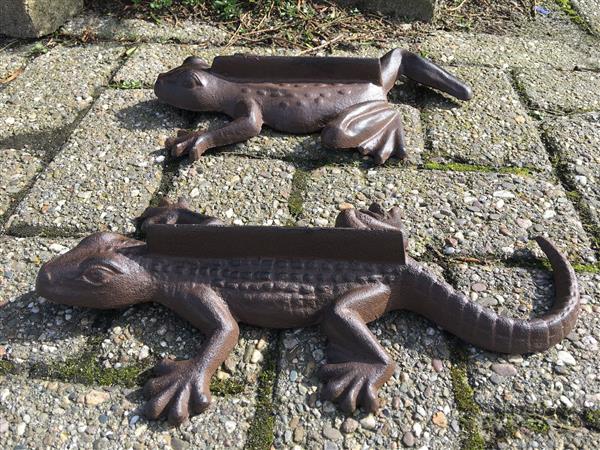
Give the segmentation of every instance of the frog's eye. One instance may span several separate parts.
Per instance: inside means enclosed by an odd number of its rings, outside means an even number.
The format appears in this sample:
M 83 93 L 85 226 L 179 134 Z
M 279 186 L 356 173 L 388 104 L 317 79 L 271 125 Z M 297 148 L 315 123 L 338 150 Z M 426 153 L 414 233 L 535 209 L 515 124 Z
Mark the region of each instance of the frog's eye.
M 97 286 L 100 286 L 108 282 L 114 276 L 121 273 L 117 269 L 104 265 L 94 265 L 84 270 L 80 277 L 80 279 L 87 283 Z
M 199 68 L 208 68 L 209 66 L 203 59 L 195 56 L 190 56 L 185 59 L 183 63 L 185 65 L 191 65 L 195 66 Z

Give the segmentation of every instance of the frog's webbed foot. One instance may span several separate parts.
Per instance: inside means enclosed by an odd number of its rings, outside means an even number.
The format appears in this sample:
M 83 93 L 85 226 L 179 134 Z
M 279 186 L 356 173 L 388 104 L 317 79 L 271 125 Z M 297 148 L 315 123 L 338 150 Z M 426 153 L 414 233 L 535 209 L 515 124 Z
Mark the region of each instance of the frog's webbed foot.
M 373 230 L 402 231 L 402 217 L 400 208 L 394 207 L 387 211 L 380 204 L 374 203 L 367 209 L 363 209 L 357 210 L 352 208 L 341 211 L 336 219 L 335 226 L 345 228 L 368 229 Z
M 197 362 L 193 360 L 176 361 L 165 359 L 155 367 L 154 371 L 157 376 L 149 380 L 144 387 L 144 394 L 148 400 L 144 407 L 144 415 L 151 419 L 156 419 L 162 416 L 167 416 L 169 422 L 177 425 L 187 420 L 190 414 L 198 414 L 206 410 L 212 401 L 208 381 L 201 371 L 198 371 Z
M 211 226 L 212 225 L 225 225 L 222 221 L 217 218 L 195 212 L 189 209 L 187 202 L 183 198 L 179 198 L 177 202 L 170 202 L 167 198 L 163 198 L 157 207 L 149 207 L 138 217 L 134 221 L 137 227 L 144 233 L 149 225 L 156 224 L 195 224 Z
M 191 132 L 184 130 L 179 130 L 176 137 L 166 139 L 165 143 L 165 147 L 173 157 L 179 157 L 187 154 L 192 161 L 197 160 L 207 148 L 202 148 L 202 136 L 206 133 L 203 131 L 195 131 Z
M 390 104 L 384 101 L 372 101 L 358 104 L 345 109 L 333 120 L 326 125 L 322 131 L 321 136 L 322 143 L 326 146 L 332 148 L 357 148 L 361 154 L 372 156 L 377 164 L 383 164 L 389 157 L 394 156 L 402 159 L 406 157 L 404 133 L 400 115 Z

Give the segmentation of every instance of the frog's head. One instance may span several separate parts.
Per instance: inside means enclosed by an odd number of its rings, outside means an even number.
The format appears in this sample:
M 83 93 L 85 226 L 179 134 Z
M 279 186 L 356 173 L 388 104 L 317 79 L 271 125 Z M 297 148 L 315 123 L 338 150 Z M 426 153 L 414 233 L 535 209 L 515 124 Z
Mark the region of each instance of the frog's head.
M 143 250 L 143 242 L 128 238 L 119 234 L 102 232 L 94 234 L 84 239 L 73 249 L 45 263 L 39 271 L 36 282 L 36 292 L 51 302 L 68 305 L 106 309 L 123 307 L 151 300 L 156 292 L 155 282 L 147 270 L 140 265 L 133 256 Z
M 154 86 L 154 92 L 160 101 L 182 109 L 194 111 L 207 111 L 214 110 L 218 93 L 215 85 L 217 80 L 205 69 L 209 69 L 209 65 L 200 58 L 192 56 L 185 59 L 182 65 L 167 72 L 159 74 Z

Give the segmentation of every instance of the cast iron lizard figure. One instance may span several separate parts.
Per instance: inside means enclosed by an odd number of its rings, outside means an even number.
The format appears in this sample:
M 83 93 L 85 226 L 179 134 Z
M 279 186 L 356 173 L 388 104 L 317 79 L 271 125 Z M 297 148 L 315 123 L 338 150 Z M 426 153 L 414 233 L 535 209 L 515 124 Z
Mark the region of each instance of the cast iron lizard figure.
M 214 58 L 212 67 L 198 57 L 188 57 L 181 66 L 158 76 L 154 89 L 159 100 L 185 110 L 222 112 L 234 119 L 221 129 L 195 132 L 166 140 L 166 146 L 175 157 L 188 153 L 191 160 L 196 160 L 208 149 L 247 140 L 259 134 L 263 124 L 284 132 L 306 134 L 321 130 L 321 143 L 330 148 L 357 148 L 362 154 L 373 156 L 376 163 L 382 164 L 392 155 L 401 158 L 406 157 L 403 131 L 400 116 L 387 101 L 387 94 L 401 76 L 440 90 L 462 100 L 469 100 L 472 96 L 471 89 L 443 69 L 413 53 L 400 49 L 393 49 L 381 58 L 303 57 L 270 57 L 245 55 L 221 56 Z
M 328 338 L 327 362 L 320 370 L 323 398 L 338 402 L 344 411 L 352 413 L 358 406 L 372 412 L 378 409 L 378 389 L 393 375 L 394 363 L 366 325 L 392 310 L 408 310 L 421 314 L 467 342 L 492 351 L 515 354 L 542 351 L 559 342 L 574 327 L 579 311 L 579 295 L 575 273 L 566 258 L 545 238 L 536 238 L 554 270 L 556 297 L 553 308 L 541 318 L 523 320 L 501 317 L 456 292 L 446 283 L 438 280 L 407 256 L 397 207 L 387 212 L 375 204 L 368 210 L 345 210 L 337 217 L 336 228 L 227 227 L 210 217 L 193 213 L 180 204 L 166 204 L 148 210 L 140 219 L 147 234 L 147 243 L 114 233 L 96 233 L 82 240 L 75 248 L 43 265 L 37 279 L 36 290 L 42 296 L 56 303 L 97 308 L 119 308 L 145 302 L 159 302 L 189 321 L 203 332 L 206 338 L 195 357 L 189 360 L 164 360 L 155 367 L 156 377 L 148 381 L 143 390 L 149 399 L 144 408 L 146 416 L 153 419 L 165 414 L 171 423 L 178 424 L 207 408 L 211 400 L 209 379 L 237 343 L 239 322 L 262 327 L 284 328 L 320 325 Z

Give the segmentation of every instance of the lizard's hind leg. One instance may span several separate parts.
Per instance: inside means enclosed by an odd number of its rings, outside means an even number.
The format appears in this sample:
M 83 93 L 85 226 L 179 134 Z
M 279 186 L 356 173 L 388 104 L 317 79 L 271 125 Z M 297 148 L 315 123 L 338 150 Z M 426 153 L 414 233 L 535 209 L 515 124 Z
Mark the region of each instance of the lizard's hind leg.
M 399 113 L 388 103 L 384 101 L 371 101 L 354 105 L 340 112 L 338 116 L 324 127 L 321 134 L 321 140 L 324 146 L 338 149 L 357 148 L 361 154 L 373 156 L 377 164 L 383 164 L 391 155 L 402 159 L 406 157 L 404 133 Z
M 336 401 L 346 413 L 352 413 L 358 406 L 374 413 L 378 408 L 378 390 L 392 375 L 395 367 L 394 363 L 365 324 L 378 318 L 387 311 L 390 294 L 390 288 L 381 284 L 375 284 L 361 287 L 346 293 L 335 302 L 323 316 L 321 326 L 328 339 L 327 354 L 327 363 L 320 369 L 320 376 L 324 384 L 322 395 L 324 400 Z

